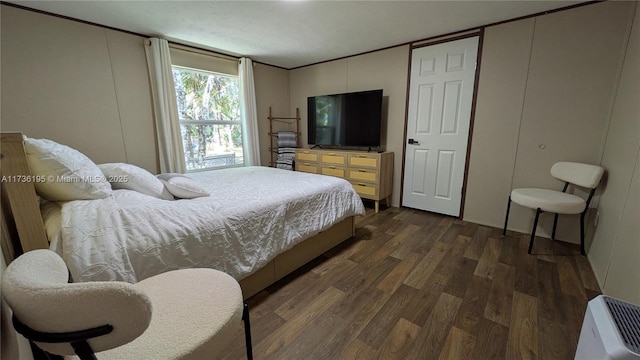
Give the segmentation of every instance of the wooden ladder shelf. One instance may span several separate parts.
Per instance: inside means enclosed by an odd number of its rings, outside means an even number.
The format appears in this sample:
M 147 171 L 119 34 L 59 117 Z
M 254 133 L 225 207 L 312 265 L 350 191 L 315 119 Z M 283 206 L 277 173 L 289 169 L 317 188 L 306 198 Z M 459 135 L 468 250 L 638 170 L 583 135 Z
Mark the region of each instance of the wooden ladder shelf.
M 272 112 L 272 107 L 269 107 L 269 117 L 268 117 L 270 124 L 269 130 L 270 140 L 270 145 L 269 150 L 271 154 L 270 167 L 276 167 L 276 160 L 278 153 L 277 139 L 278 131 L 293 131 L 296 135 L 296 147 L 300 147 L 300 134 L 299 125 L 300 117 L 299 108 L 296 108 L 296 117 L 284 117 L 274 116 Z

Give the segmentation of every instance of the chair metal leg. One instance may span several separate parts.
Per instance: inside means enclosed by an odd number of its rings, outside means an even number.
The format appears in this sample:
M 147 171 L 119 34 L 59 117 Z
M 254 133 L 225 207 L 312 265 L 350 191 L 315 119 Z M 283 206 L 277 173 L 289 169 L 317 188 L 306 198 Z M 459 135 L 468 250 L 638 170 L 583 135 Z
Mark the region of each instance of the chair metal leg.
M 65 359 L 61 356 L 57 355 L 48 353 L 38 347 L 33 341 L 29 340 L 30 347 L 33 357 L 34 360 L 63 360 Z
M 244 321 L 245 335 L 247 358 L 249 360 L 253 360 L 252 347 L 251 335 L 250 324 L 250 320 L 248 304 L 245 303 L 244 306 L 242 320 Z
M 71 342 L 71 346 L 72 346 L 75 352 L 81 360 L 97 360 L 97 359 L 92 349 L 86 340 L 81 340 L 79 341 L 75 341 Z
M 536 213 L 532 231 L 531 236 L 530 242 L 528 250 L 528 254 L 531 254 L 536 231 L 537 225 L 539 218 L 540 213 L 542 213 L 542 211 L 539 207 L 536 211 Z
M 580 221 L 580 243 L 581 255 L 585 256 L 585 231 L 584 224 L 586 212 L 586 210 L 581 214 Z
M 510 209 L 511 202 L 511 198 L 509 195 L 507 209 L 505 219 L 504 227 L 503 232 L 503 236 L 506 236 L 507 226 Z
M 557 212 L 554 217 L 554 222 L 553 226 L 551 239 L 555 240 L 555 236 L 556 232 L 558 218 L 559 214 Z

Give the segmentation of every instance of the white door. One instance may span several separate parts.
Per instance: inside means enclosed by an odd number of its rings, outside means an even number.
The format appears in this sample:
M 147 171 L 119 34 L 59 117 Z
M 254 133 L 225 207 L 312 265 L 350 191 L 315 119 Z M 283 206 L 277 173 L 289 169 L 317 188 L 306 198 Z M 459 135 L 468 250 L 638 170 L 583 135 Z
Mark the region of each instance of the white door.
M 413 208 L 455 216 L 459 216 L 460 212 L 474 84 L 478 43 L 478 36 L 414 49 L 412 53 L 407 134 L 402 205 Z

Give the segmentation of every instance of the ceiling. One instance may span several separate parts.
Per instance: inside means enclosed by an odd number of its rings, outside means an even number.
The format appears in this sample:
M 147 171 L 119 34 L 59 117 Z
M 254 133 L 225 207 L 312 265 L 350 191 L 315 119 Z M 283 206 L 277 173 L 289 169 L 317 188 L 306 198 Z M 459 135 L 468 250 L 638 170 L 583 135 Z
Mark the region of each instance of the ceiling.
M 14 4 L 141 34 L 161 37 L 171 41 L 237 56 L 246 56 L 260 62 L 289 69 L 384 48 L 568 6 L 582 2 L 561 0 L 545 1 L 506 0 L 442 1 L 235 1 L 10 1 Z

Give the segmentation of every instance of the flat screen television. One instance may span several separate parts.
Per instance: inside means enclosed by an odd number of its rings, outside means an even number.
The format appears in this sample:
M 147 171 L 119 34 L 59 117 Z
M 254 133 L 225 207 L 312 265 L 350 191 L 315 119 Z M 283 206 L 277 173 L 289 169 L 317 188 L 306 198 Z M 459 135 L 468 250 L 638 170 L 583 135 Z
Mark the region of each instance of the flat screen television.
M 308 144 L 327 147 L 380 147 L 381 134 L 383 89 L 366 91 L 308 97 Z

